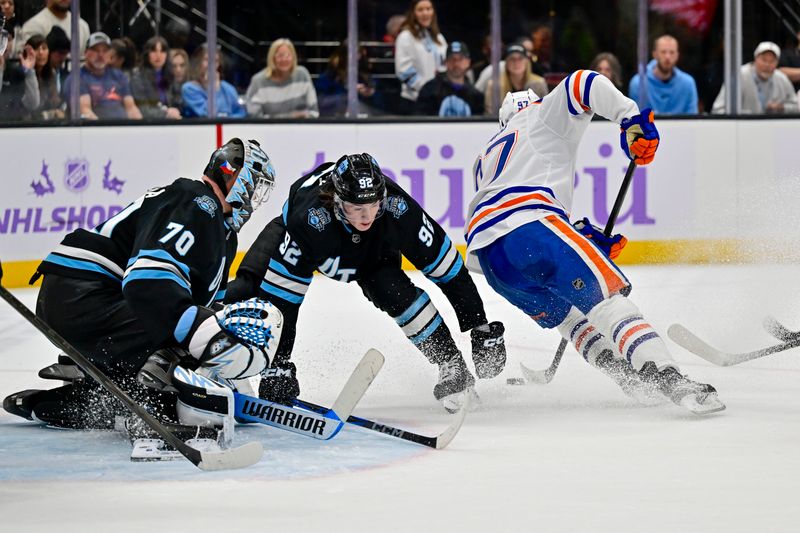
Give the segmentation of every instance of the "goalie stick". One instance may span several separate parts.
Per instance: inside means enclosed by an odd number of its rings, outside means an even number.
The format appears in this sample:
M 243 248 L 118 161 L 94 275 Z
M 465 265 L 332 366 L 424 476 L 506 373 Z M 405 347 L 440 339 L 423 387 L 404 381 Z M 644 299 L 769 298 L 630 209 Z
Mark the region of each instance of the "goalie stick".
M 163 440 L 178 451 L 200 469 L 208 471 L 242 468 L 257 463 L 263 455 L 263 448 L 260 443 L 250 442 L 239 447 L 215 452 L 204 452 L 191 447 L 178 438 L 101 371 L 75 348 L 6 289 L 0 285 L 0 296 L 56 346 L 64 352 L 90 376 L 145 422 Z M 0 265 L 0 281 L 2 278 L 2 265 Z
M 328 440 L 336 436 L 382 367 L 385 359 L 380 352 L 370 348 L 356 367 L 331 408 L 319 406 L 313 410 L 297 409 L 289 406 L 234 392 L 235 404 L 235 417 L 240 420 L 268 425 L 321 440 Z
M 679 345 L 698 356 L 718 366 L 731 366 L 796 347 L 800 345 L 800 334 L 783 343 L 750 352 L 736 353 L 724 352 L 711 346 L 680 324 L 674 324 L 668 328 L 668 336 Z
M 559 366 L 568 343 L 567 339 L 562 338 L 555 354 L 553 361 L 548 368 L 541 370 L 530 369 L 520 362 L 521 371 L 528 382 L 541 385 L 548 384 L 553 378 Z M 630 185 L 636 166 L 635 162 L 631 160 L 625 174 L 606 225 L 603 232 L 606 237 L 610 237 Z
M 465 402 L 448 427 L 438 435 L 434 436 L 422 435 L 356 416 L 350 415 L 345 422 L 393 437 L 436 449 L 443 449 L 452 441 L 462 425 L 469 407 L 470 395 L 466 395 Z M 320 413 L 326 411 L 325 407 L 303 400 L 297 399 L 294 403 L 300 407 Z

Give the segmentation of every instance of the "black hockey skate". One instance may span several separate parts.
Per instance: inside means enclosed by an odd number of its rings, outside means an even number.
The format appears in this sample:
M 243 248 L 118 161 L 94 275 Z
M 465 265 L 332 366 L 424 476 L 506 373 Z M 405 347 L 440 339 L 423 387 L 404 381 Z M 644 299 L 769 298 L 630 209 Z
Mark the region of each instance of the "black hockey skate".
M 466 365 L 462 356 L 459 354 L 445 361 L 439 363 L 439 381 L 434 387 L 433 393 L 436 399 L 442 402 L 446 410 L 451 413 L 455 413 L 459 411 L 464 403 L 464 393 L 469 394 L 475 383 L 475 379 L 470 372 Z
M 65 384 L 84 379 L 85 375 L 82 370 L 78 367 L 74 361 L 65 354 L 59 354 L 58 358 L 58 362 L 44 368 L 39 371 L 38 376 L 43 379 L 62 380 Z
M 661 403 L 665 400 L 658 386 L 643 379 L 641 375 L 625 360 L 615 357 L 611 350 L 604 350 L 595 358 L 594 366 L 614 381 L 627 396 L 642 404 L 651 405 Z
M 35 404 L 32 397 L 43 391 L 35 389 L 30 389 L 11 394 L 3 400 L 3 406 L 4 410 L 11 414 L 24 418 L 28 420 L 33 420 L 32 411 Z
M 644 381 L 657 385 L 662 394 L 675 404 L 683 407 L 696 414 L 708 414 L 724 410 L 726 406 L 718 398 L 716 389 L 709 384 L 698 383 L 681 374 L 676 368 L 668 367 L 659 372 L 654 362 L 648 361 L 643 366 L 640 373 Z

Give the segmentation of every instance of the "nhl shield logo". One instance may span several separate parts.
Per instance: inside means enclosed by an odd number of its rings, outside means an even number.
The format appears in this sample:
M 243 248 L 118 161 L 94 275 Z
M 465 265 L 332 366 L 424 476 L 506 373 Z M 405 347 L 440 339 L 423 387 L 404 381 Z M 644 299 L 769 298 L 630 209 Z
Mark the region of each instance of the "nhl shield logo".
M 84 191 L 88 186 L 90 181 L 89 172 L 89 164 L 87 160 L 82 158 L 78 159 L 68 159 L 65 166 L 65 173 L 64 182 L 68 190 L 77 193 Z
M 581 290 L 585 287 L 585 283 L 584 282 L 581 278 L 576 278 L 572 283 L 573 287 L 577 290 Z
M 322 232 L 327 224 L 331 222 L 331 217 L 329 212 L 323 206 L 318 208 L 310 208 L 308 211 L 308 224 L 315 228 L 319 231 Z

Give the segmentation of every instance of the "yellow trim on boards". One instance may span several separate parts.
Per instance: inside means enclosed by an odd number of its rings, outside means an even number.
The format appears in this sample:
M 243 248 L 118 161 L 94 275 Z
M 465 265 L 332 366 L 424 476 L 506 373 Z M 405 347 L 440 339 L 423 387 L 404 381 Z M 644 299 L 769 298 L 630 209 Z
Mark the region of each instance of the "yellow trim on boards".
M 772 261 L 798 261 L 797 253 L 790 254 L 777 260 L 773 257 L 767 258 L 762 253 L 758 253 L 759 246 L 746 244 L 742 241 L 734 239 L 709 239 L 705 240 L 634 241 L 629 243 L 615 262 L 620 265 L 643 264 L 700 264 L 723 263 L 745 263 L 768 259 Z M 31 261 L 11 261 L 2 263 L 3 269 L 2 285 L 8 288 L 26 287 L 40 260 Z M 244 252 L 237 252 L 230 272 L 235 273 L 244 256 Z M 414 266 L 404 256 L 402 265 L 404 270 L 415 270 Z M 459 252 L 464 256 L 466 245 L 456 245 Z

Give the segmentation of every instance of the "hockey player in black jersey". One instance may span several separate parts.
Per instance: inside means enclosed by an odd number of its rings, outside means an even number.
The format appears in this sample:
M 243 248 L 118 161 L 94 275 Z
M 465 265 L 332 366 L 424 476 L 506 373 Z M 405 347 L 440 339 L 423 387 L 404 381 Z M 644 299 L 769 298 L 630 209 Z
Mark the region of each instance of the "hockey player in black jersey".
M 266 302 L 252 301 L 222 307 L 229 269 L 237 247 L 237 233 L 274 186 L 275 172 L 269 159 L 257 142 L 233 139 L 213 153 L 201 180 L 178 179 L 168 186 L 151 189 L 120 212 L 91 230 L 79 229 L 71 233 L 40 263 L 35 279 L 44 274 L 35 313 L 117 383 L 141 401 L 158 402 L 135 378 L 151 355 L 165 361 L 176 354 L 184 358 L 180 363 L 214 378 L 235 379 L 259 374 L 277 347 L 282 319 L 279 311 Z M 86 428 L 112 428 L 115 411 L 108 395 L 89 377 L 52 390 L 28 390 L 7 396 L 2 405 L 8 412 L 59 427 Z M 237 318 L 243 314 L 251 318 L 247 332 L 237 328 Z M 175 402 L 163 406 L 165 418 L 175 418 Z
M 474 379 L 442 318 L 427 294 L 413 284 L 401 269 L 401 253 L 442 290 L 454 308 L 462 331 L 471 330 L 473 361 L 479 378 L 493 378 L 502 371 L 506 358 L 503 336 L 504 328 L 500 322 L 488 323 L 481 300 L 457 250 L 440 226 L 400 187 L 385 177 L 374 158 L 368 154 L 345 155 L 335 163 L 325 163 L 293 184 L 281 215 L 269 223 L 246 254 L 226 297 L 226 301 L 235 301 L 255 296 L 270 300 L 284 315 L 283 333 L 272 365 L 263 372 L 259 395 L 269 400 L 288 403 L 300 394 L 295 365 L 290 361 L 298 312 L 316 269 L 334 280 L 358 283 L 366 297 L 377 307 L 391 316 L 409 339 L 431 362 L 439 366 L 439 379 L 433 394 L 451 412 L 459 407 L 465 390 L 474 385 Z

